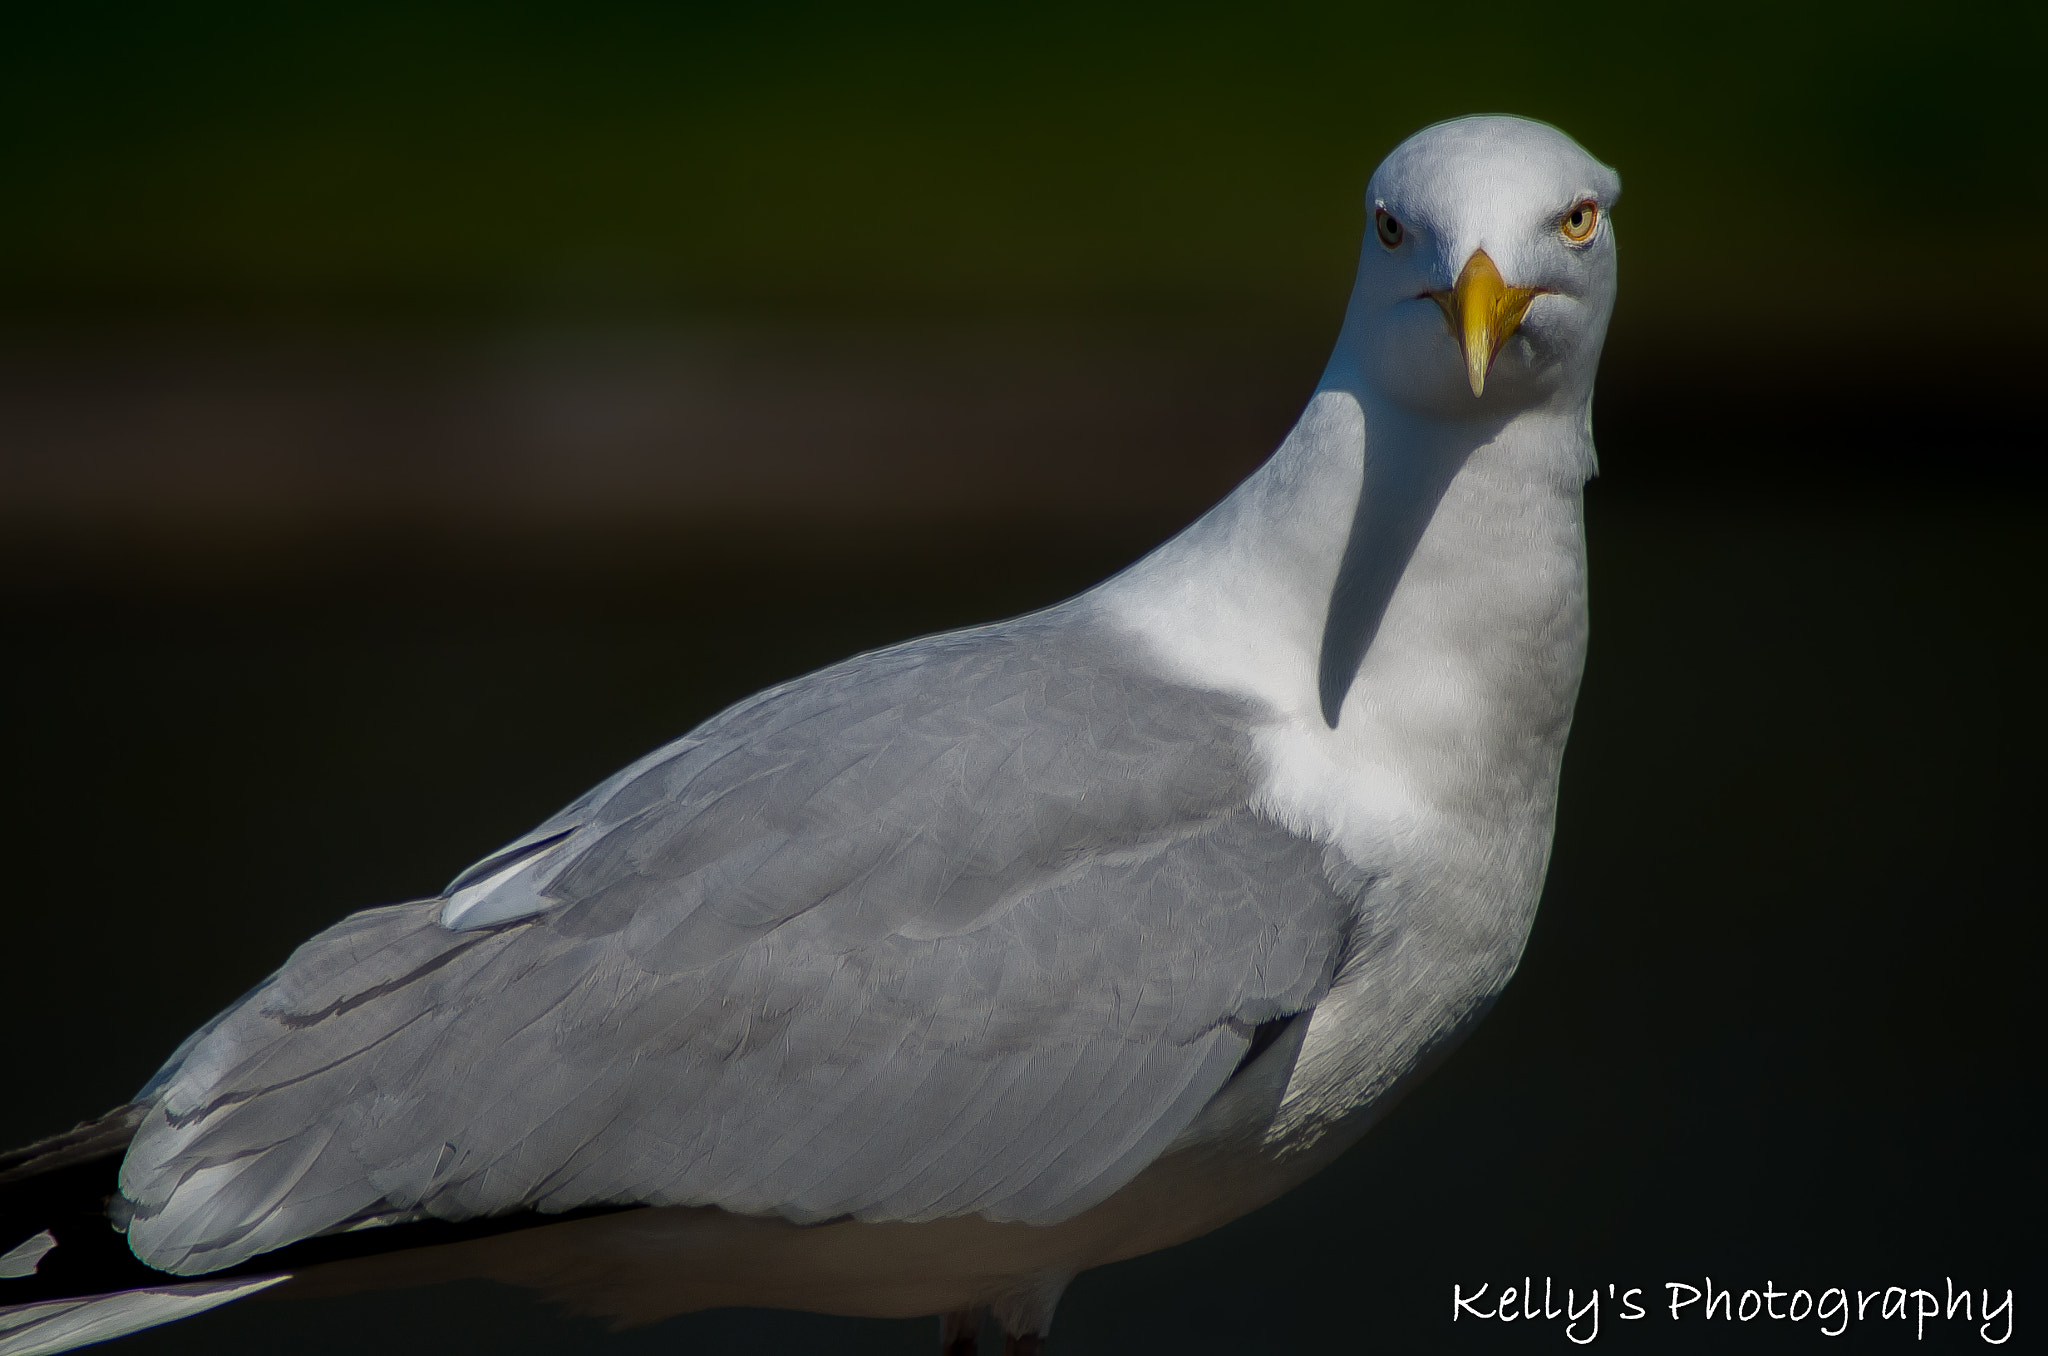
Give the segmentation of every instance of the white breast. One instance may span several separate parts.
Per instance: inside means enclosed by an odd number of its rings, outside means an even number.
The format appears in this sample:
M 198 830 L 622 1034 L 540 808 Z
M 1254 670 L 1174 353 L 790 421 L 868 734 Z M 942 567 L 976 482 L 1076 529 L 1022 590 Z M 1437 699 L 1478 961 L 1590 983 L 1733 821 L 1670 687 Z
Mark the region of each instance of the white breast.
M 1366 931 L 1394 922 L 1371 964 L 1346 973 L 1316 1013 L 1276 1134 L 1303 1138 L 1375 1098 L 1412 1066 L 1432 1040 L 1499 991 L 1520 957 L 1548 858 L 1558 772 L 1587 645 L 1586 581 L 1578 466 L 1586 461 L 1582 425 L 1526 416 L 1468 455 L 1411 554 L 1333 729 L 1323 717 L 1317 680 L 1322 631 L 1358 500 L 1367 415 L 1348 392 L 1322 391 L 1274 461 L 1201 523 L 1102 591 L 1101 602 L 1174 680 L 1240 694 L 1265 715 L 1254 735 L 1263 772 L 1255 802 L 1264 813 L 1304 836 L 1333 845 L 1370 886 L 1362 902 Z

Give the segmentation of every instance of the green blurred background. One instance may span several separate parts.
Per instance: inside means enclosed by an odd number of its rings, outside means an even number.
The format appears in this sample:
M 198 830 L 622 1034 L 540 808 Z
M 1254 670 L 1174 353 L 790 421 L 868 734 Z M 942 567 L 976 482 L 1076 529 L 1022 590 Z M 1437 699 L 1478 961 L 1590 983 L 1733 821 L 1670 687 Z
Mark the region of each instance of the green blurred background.
M 367 539 L 648 531 L 985 517 L 1181 521 L 1270 450 L 1315 380 L 1347 295 L 1370 168 L 1408 132 L 1448 115 L 1496 109 L 1552 120 L 1624 173 L 1622 296 L 1603 374 L 1600 433 L 1609 474 L 1636 481 L 2031 477 L 2029 383 L 2048 354 L 2029 289 L 2044 254 L 2039 6 L 1579 5 L 1372 6 L 73 5 L 10 9 L 0 43 L 0 535 L 101 570 L 108 550 L 356 549 Z
M 1383 152 L 1417 126 L 1471 111 L 1512 111 L 1555 122 L 1625 173 L 1629 306 L 1678 325 L 1698 313 L 1747 327 L 1776 316 L 1835 337 L 1852 321 L 1962 311 L 1978 321 L 2019 323 L 1993 281 L 1967 264 L 2038 244 L 2043 196 L 2038 85 L 2045 21 L 2035 6 L 1733 3 L 1659 6 L 1591 3 L 1163 5 L 89 4 L 13 8 L 0 54 L 0 127 L 10 206 L 0 227 L 0 289 L 14 308 L 523 311 L 599 307 L 1066 313 L 1209 309 L 1333 316 L 1356 254 L 1361 183 Z
M 1312 1187 L 1195 1245 L 1082 1276 L 1062 1312 L 1057 1352 L 1556 1349 L 1556 1325 L 1449 1326 L 1449 1284 L 1555 1274 L 1559 1282 L 2026 1286 L 2045 1272 L 2040 1005 L 2041 527 L 2042 9 L 2015 5 L 621 6 L 572 6 L 78 4 L 6 11 L 0 41 L 0 619 L 8 899 L 0 948 L 0 1142 L 21 1142 L 123 1101 L 185 1033 L 344 911 L 425 894 L 619 765 L 753 689 L 865 647 L 1051 602 L 1148 549 L 1270 452 L 1315 383 L 1347 295 L 1368 172 L 1407 133 L 1445 115 L 1504 110 L 1553 120 L 1622 172 L 1622 293 L 1595 410 L 1603 473 L 1588 492 L 1596 622 L 1550 883 L 1526 963 L 1491 1019 L 1366 1144 Z M 125 1343 L 133 1351 L 927 1351 L 931 1326 L 750 1313 L 698 1315 L 616 1338 L 483 1286 L 345 1301 L 241 1305 Z M 1603 1350 L 1729 1350 L 1735 1338 L 1651 1323 L 1603 1331 Z M 1811 1349 L 1806 1328 L 1743 1329 L 1741 1350 Z M 1859 1327 L 1858 1350 L 1911 1340 Z

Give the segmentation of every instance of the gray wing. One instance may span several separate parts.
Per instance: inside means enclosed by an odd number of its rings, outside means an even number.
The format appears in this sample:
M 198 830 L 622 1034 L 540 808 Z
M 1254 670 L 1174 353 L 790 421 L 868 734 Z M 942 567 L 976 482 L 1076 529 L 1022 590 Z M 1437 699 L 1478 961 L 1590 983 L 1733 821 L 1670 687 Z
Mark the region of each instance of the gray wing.
M 165 1082 L 121 1172 L 132 1248 L 148 1263 L 183 1275 L 215 1270 L 324 1230 L 420 1212 L 446 1218 L 613 1203 L 710 1205 L 795 1219 L 923 1220 L 965 1214 L 1045 1224 L 1100 1202 L 1156 1156 L 1229 1078 L 1257 1023 L 1311 1007 L 1327 990 L 1353 910 L 1318 849 L 1252 812 L 1245 714 L 1224 697 L 1177 689 L 1133 671 L 1068 610 L 867 655 L 749 699 L 619 775 L 457 881 L 448 898 L 360 912 L 302 946 L 280 972 L 199 1038 Z

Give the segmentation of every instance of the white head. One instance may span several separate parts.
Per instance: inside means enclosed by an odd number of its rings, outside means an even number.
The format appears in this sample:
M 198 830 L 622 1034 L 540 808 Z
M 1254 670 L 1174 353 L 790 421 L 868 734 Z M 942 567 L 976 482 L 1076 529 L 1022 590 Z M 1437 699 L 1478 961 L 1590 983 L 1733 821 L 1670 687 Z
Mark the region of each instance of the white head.
M 1433 417 L 1495 418 L 1560 397 L 1583 401 L 1589 394 L 1615 291 L 1615 239 L 1609 214 L 1620 191 L 1619 177 L 1555 128 L 1512 116 L 1482 116 L 1441 123 L 1410 137 L 1381 163 L 1366 191 L 1368 225 L 1345 327 L 1327 381 L 1358 383 L 1384 398 Z

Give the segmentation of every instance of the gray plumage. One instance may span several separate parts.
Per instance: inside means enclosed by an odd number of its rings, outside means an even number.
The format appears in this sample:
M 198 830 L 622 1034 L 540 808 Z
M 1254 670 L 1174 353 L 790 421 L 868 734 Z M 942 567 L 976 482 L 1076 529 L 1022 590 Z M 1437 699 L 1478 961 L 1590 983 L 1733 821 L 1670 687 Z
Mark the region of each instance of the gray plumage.
M 1188 1240 L 1259 1207 L 1330 1162 L 1472 1025 L 1514 973 L 1541 891 L 1588 629 L 1583 501 L 1594 377 L 1614 293 L 1616 175 L 1552 128 L 1492 116 L 1437 125 L 1397 148 L 1367 186 L 1368 231 L 1344 325 L 1316 394 L 1274 457 L 1208 514 L 1114 579 L 1041 614 L 864 655 L 738 704 L 459 876 L 443 898 L 360 913 L 304 945 L 278 974 L 191 1038 L 140 1097 L 114 1212 L 142 1261 L 184 1275 L 276 1263 L 296 1290 L 482 1276 L 526 1286 L 625 1323 L 734 1303 L 893 1316 L 945 1314 L 956 1338 L 984 1309 L 1020 1342 L 1044 1337 L 1063 1287 L 1079 1271 Z M 216 1279 L 80 1300 L 67 1296 L 0 1309 L 0 1356 L 43 1356 L 232 1299 Z M 655 1206 L 418 1250 L 394 1229 L 391 1255 L 330 1262 L 265 1252 L 330 1230 L 606 1204 Z M 1255 1027 L 1297 1014 L 1263 1055 L 1246 1061 Z
M 364 911 L 319 935 L 182 1056 L 122 1170 L 131 1245 L 152 1266 L 195 1275 L 346 1223 L 418 1211 L 447 1219 L 614 1202 L 709 1205 L 794 1219 L 922 1220 L 967 1213 L 1047 1224 L 1112 1194 L 1180 1133 L 1230 1076 L 1258 1023 L 1311 1007 L 1327 989 L 1346 940 L 1355 888 L 1321 849 L 1253 813 L 1245 712 L 1235 700 L 1137 675 L 1078 604 L 995 626 L 924 639 L 849 661 L 750 698 L 620 774 L 458 880 L 451 894 L 497 874 L 512 917 L 459 931 L 441 926 L 442 900 Z

